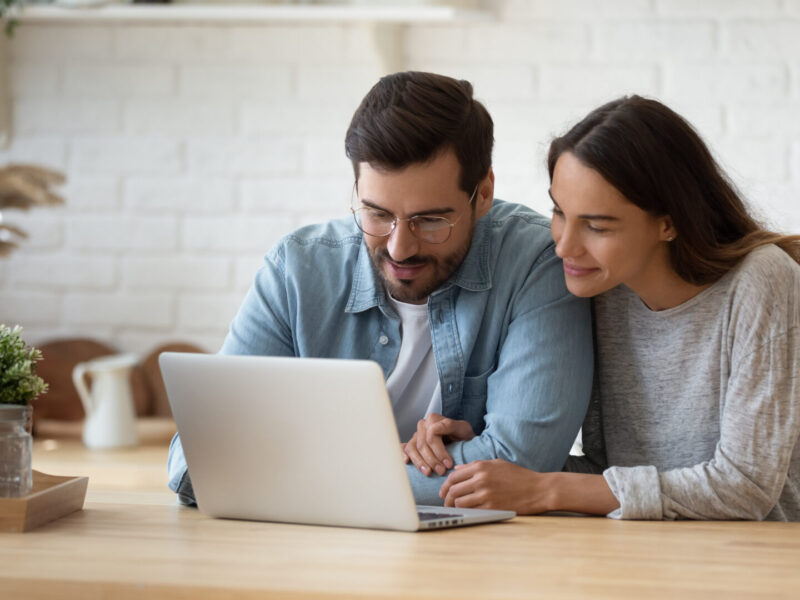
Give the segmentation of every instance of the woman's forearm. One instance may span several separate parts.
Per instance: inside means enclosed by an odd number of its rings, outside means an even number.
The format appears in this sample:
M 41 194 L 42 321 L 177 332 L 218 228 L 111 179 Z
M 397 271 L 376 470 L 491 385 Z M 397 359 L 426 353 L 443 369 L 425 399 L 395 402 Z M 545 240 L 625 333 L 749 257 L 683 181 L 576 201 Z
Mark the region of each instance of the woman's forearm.
M 552 477 L 551 500 L 551 511 L 564 511 L 604 515 L 618 508 L 620 504 L 602 475 L 560 472 L 548 474 Z

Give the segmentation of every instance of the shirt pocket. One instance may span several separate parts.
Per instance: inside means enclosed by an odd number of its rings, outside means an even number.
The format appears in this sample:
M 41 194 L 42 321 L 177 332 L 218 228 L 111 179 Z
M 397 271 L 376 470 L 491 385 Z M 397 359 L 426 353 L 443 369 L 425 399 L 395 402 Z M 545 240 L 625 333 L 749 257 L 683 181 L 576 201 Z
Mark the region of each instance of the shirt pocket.
M 479 375 L 470 377 L 465 377 L 463 386 L 461 407 L 462 419 L 468 421 L 477 435 L 483 429 L 485 425 L 484 418 L 486 411 L 486 404 L 488 393 L 488 378 L 495 370 L 493 366 L 492 368 Z

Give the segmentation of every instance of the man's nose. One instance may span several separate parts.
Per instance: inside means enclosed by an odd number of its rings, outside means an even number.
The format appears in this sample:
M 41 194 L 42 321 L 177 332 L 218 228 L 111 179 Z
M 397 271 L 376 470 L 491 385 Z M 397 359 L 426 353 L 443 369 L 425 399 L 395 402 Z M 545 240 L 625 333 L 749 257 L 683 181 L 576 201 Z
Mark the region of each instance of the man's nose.
M 417 254 L 419 249 L 419 242 L 410 229 L 408 221 L 398 221 L 393 231 L 390 235 L 387 242 L 387 250 L 392 259 L 397 262 L 401 262 Z

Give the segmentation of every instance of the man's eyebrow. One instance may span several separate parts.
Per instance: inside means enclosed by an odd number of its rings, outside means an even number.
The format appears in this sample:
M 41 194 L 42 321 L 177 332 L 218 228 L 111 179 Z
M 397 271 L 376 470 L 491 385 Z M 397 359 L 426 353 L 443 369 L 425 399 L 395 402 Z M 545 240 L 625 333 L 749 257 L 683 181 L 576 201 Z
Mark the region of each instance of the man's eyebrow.
M 431 216 L 442 215 L 454 212 L 456 210 L 452 208 L 432 208 L 427 210 L 421 211 L 410 216 Z M 389 211 L 379 205 L 368 199 L 361 198 L 361 203 L 365 206 L 389 213 L 391 212 Z
M 577 216 L 579 219 L 590 220 L 611 221 L 616 222 L 621 220 L 619 218 L 614 216 L 601 214 L 581 214 Z M 554 205 L 558 208 L 560 208 L 557 202 L 553 196 L 550 188 L 548 188 L 548 193 Z

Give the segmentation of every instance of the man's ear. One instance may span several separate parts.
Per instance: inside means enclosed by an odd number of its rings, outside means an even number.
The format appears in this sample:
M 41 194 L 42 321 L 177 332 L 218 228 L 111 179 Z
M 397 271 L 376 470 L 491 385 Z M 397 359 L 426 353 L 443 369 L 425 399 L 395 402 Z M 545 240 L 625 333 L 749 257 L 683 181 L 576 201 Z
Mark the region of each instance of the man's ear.
M 476 218 L 479 218 L 488 213 L 492 205 L 494 196 L 494 187 L 495 177 L 491 166 L 485 178 L 480 181 L 477 188 L 475 203 L 475 210 Z

